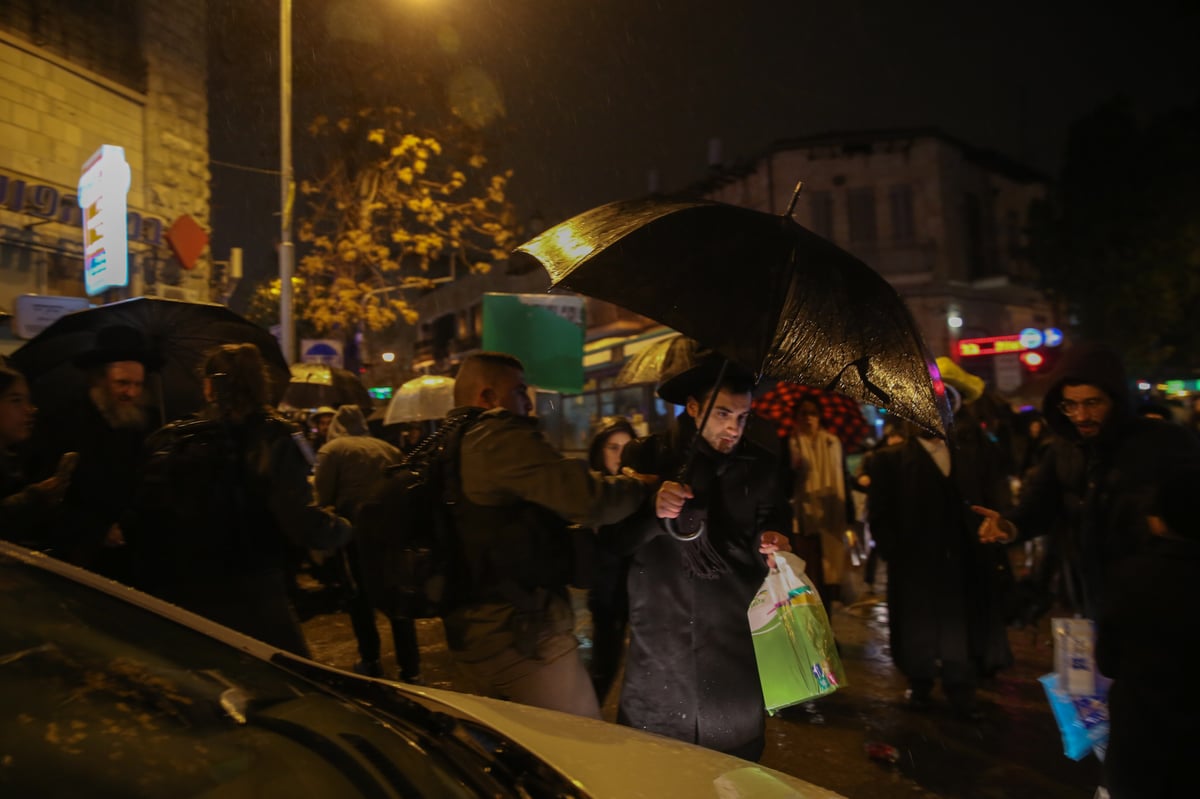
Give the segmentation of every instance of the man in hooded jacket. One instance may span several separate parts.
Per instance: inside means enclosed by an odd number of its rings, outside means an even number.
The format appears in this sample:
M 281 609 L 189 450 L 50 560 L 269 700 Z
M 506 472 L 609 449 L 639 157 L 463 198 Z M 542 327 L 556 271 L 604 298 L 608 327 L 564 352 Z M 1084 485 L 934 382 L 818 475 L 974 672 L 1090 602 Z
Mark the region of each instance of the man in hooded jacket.
M 699 364 L 664 382 L 658 392 L 663 399 L 685 407 L 674 430 L 627 444 L 622 462 L 638 472 L 661 475 L 666 480 L 636 515 L 606 531 L 602 544 L 631 557 L 628 580 L 631 641 L 626 660 L 618 722 L 752 760 L 760 758 L 764 745 L 764 707 L 747 610 L 768 571 L 765 555 L 791 548 L 784 533 L 791 530 L 792 517 L 785 493 L 778 482 L 780 446 L 772 431 L 760 435 L 748 429 L 755 421 L 750 412 L 752 377 L 740 373 L 717 384 L 719 360 L 702 359 Z M 679 520 L 685 502 L 707 508 L 706 530 L 697 538 L 686 542 L 668 534 L 668 520 Z M 705 403 L 713 392 L 717 394 L 709 419 L 698 434 Z M 679 472 L 694 441 L 697 450 L 687 477 Z
M 1064 570 L 1078 610 L 1093 620 L 1105 601 L 1109 572 L 1120 562 L 1139 551 L 1149 535 L 1146 520 L 1169 464 L 1200 450 L 1195 438 L 1181 434 L 1178 427 L 1165 422 L 1136 416 L 1130 403 L 1124 369 L 1117 354 L 1102 345 L 1084 344 L 1066 353 L 1042 405 L 1046 421 L 1058 435 L 1023 488 L 1017 509 L 1003 517 L 993 509 L 977 506 L 973 508 L 984 517 L 978 532 L 983 542 L 1023 540 L 1055 531 L 1062 536 Z

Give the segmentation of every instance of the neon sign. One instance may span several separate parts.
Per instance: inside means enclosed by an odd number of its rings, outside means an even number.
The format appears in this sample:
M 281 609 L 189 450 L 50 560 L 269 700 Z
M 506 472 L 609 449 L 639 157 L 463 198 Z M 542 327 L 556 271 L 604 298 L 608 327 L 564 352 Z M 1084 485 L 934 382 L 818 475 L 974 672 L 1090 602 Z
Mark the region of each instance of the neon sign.
M 1055 327 L 1042 330 L 1027 328 L 1019 334 L 1013 335 L 966 339 L 962 339 L 957 342 L 958 353 L 960 357 L 988 356 L 1012 353 L 1021 353 L 1043 347 L 1057 347 L 1063 343 L 1063 333 Z
M 969 357 L 1010 353 L 1018 353 L 1026 349 L 1017 335 L 964 339 L 958 342 L 959 356 L 964 357 Z
M 110 288 L 128 285 L 129 272 L 128 265 L 127 196 L 131 183 L 131 172 L 122 147 L 113 145 L 102 145 L 84 164 L 78 187 L 78 200 L 82 213 L 84 248 L 84 278 L 87 295 L 93 296 Z

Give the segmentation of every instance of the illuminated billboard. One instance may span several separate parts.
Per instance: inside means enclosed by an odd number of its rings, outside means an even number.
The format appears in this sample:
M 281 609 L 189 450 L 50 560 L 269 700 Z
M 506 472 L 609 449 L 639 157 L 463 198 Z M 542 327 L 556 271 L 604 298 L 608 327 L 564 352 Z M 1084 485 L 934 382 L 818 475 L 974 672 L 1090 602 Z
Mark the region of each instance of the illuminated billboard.
M 78 187 L 78 202 L 81 209 L 84 246 L 84 281 L 87 294 L 93 296 L 113 287 L 123 287 L 129 284 L 128 247 L 127 195 L 131 185 L 131 172 L 122 147 L 113 145 L 102 145 L 83 166 Z

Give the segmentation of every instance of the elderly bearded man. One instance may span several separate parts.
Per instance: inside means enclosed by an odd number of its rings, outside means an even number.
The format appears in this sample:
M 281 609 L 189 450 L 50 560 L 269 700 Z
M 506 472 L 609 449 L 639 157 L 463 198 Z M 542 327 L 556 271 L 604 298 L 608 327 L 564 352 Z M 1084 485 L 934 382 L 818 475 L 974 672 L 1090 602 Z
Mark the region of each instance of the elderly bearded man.
M 58 517 L 53 520 L 48 543 L 58 556 L 122 581 L 128 577 L 120 519 L 132 501 L 144 442 L 150 427 L 144 407 L 143 392 L 147 371 L 159 367 L 159 360 L 146 349 L 139 333 L 130 327 L 114 326 L 99 331 L 95 348 L 76 357 L 73 363 L 87 374 L 88 392 L 54 411 L 38 415 L 32 451 L 33 464 L 30 473 L 45 476 L 52 473 L 64 452 L 77 452 L 80 456 Z

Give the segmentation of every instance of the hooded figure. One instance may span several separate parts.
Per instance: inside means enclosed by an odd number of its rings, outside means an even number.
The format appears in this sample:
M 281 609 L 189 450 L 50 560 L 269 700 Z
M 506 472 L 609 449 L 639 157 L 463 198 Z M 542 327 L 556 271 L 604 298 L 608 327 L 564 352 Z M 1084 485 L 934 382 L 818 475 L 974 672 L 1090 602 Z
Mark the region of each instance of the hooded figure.
M 384 468 L 399 461 L 402 455 L 396 447 L 370 435 L 366 419 L 358 405 L 342 405 L 334 413 L 328 429 L 326 443 L 318 450 L 314 476 L 314 482 L 318 503 L 322 506 L 334 506 L 339 514 L 354 521 L 358 505 L 367 498 L 367 494 L 383 474 Z
M 318 504 L 324 507 L 333 506 L 339 514 L 356 523 L 359 507 L 382 478 L 387 467 L 400 462 L 402 455 L 396 447 L 370 435 L 366 418 L 358 405 L 342 405 L 334 413 L 328 428 L 327 441 L 317 453 L 314 475 L 314 485 Z M 381 641 L 376 625 L 375 610 L 370 597 L 365 593 L 357 543 L 353 537 L 346 553 L 349 569 L 358 589 L 348 602 L 348 610 L 361 657 L 353 669 L 369 676 L 382 676 Z M 419 679 L 419 653 L 414 623 L 412 619 L 390 618 L 400 680 L 416 683 Z
M 1034 472 L 1023 485 L 1019 506 L 1006 518 L 1016 526 L 1016 537 L 1022 540 L 1053 531 L 1061 535 L 1064 573 L 1076 607 L 1092 619 L 1103 601 L 1110 569 L 1142 548 L 1148 534 L 1146 519 L 1169 463 L 1200 451 L 1200 444 L 1192 437 L 1181 434 L 1177 426 L 1158 420 L 1136 417 L 1131 404 L 1124 370 L 1117 354 L 1103 345 L 1085 344 L 1066 352 L 1042 406 L 1047 423 L 1057 435 Z M 980 534 L 986 538 L 988 523 L 1001 520 L 986 515 Z

